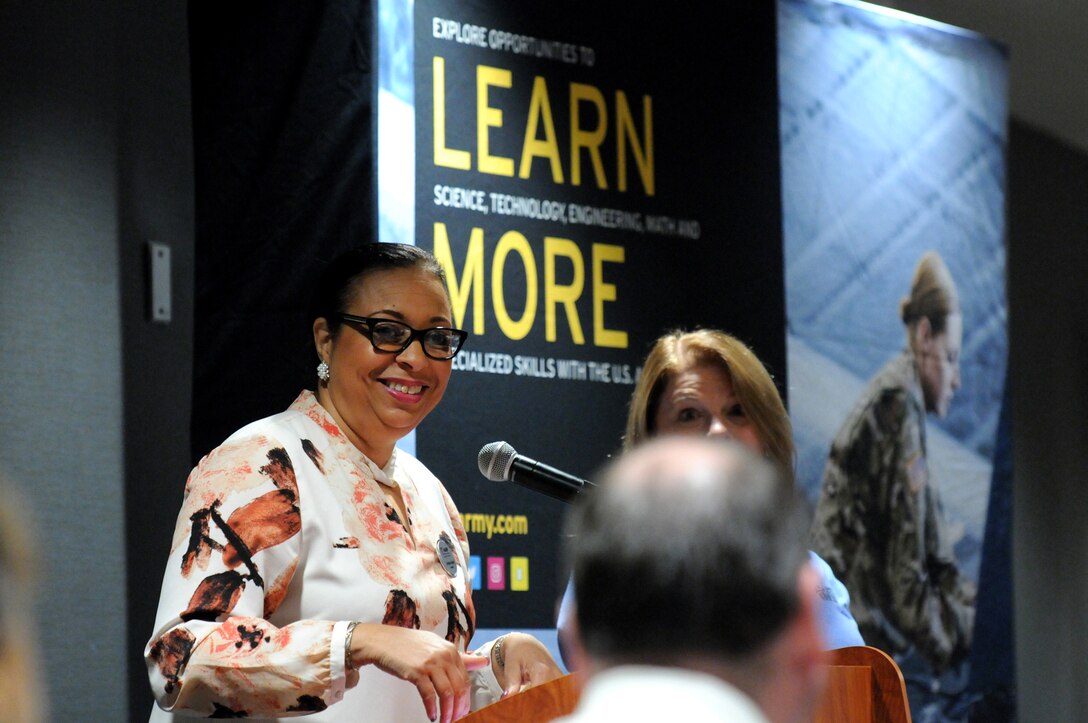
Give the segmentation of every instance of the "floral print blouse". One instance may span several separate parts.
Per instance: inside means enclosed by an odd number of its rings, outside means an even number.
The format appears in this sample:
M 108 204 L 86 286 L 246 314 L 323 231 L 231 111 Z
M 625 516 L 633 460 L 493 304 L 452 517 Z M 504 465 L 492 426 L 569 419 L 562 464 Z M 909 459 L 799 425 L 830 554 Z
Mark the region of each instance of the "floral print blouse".
M 158 706 L 151 720 L 172 720 L 171 712 L 214 717 L 275 717 L 310 714 L 310 720 L 427 721 L 426 711 L 415 687 L 370 665 L 360 669 L 358 683 L 351 687 L 345 667 L 345 637 L 350 620 L 430 630 L 464 650 L 474 631 L 475 617 L 467 576 L 468 544 L 458 513 L 442 484 L 415 458 L 398 449 L 383 470 L 352 445 L 311 393 L 304 390 L 287 411 L 245 426 L 202 460 L 187 481 L 160 597 L 154 633 L 144 652 Z M 502 694 L 489 668 L 474 673 L 474 704 L 485 704 Z M 407 521 L 387 502 L 381 485 L 400 486 Z

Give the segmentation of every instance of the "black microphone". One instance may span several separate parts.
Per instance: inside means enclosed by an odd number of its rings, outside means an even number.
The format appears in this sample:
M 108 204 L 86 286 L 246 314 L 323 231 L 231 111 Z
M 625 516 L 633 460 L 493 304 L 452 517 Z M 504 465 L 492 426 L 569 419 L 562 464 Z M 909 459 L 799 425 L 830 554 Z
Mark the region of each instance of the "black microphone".
M 587 480 L 576 477 L 517 453 L 512 446 L 503 441 L 495 441 L 482 447 L 478 456 L 478 464 L 481 475 L 493 481 L 513 481 L 523 486 L 569 504 L 584 490 L 594 489 L 595 485 Z

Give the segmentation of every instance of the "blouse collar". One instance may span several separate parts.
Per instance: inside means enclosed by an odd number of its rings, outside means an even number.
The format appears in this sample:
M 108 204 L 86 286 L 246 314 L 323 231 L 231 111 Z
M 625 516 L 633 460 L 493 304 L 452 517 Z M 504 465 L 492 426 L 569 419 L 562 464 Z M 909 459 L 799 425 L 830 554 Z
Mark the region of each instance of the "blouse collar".
M 398 451 L 395 447 L 385 467 L 380 467 L 364 453 L 351 443 L 332 417 L 317 399 L 316 395 L 311 390 L 303 390 L 289 408 L 304 414 L 324 430 L 332 443 L 338 447 L 341 455 L 351 458 L 359 465 L 368 469 L 371 476 L 379 483 L 391 487 L 400 486 L 396 479 Z

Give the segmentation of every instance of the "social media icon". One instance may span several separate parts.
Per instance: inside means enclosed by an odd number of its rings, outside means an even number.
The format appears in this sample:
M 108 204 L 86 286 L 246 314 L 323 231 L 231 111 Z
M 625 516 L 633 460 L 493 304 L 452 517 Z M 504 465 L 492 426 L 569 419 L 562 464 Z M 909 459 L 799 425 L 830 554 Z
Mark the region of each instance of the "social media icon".
M 492 590 L 504 590 L 506 587 L 505 562 L 505 558 L 501 557 L 487 557 L 487 589 Z
M 526 557 L 510 557 L 510 589 L 513 591 L 529 591 L 529 559 Z
M 481 567 L 481 558 L 475 554 L 469 557 L 469 567 L 468 572 L 471 583 L 471 590 L 479 590 L 482 586 L 482 577 L 480 573 Z

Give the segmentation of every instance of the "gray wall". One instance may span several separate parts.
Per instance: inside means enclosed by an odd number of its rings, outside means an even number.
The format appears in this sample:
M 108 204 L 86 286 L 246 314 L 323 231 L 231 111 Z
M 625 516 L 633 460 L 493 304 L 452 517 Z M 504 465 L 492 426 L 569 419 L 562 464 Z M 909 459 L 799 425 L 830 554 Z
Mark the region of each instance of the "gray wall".
M 0 99 L 0 294 L 0 371 L 0 465 L 28 495 L 34 509 L 27 519 L 37 537 L 43 565 L 37 614 L 54 719 L 75 718 L 89 711 L 100 720 L 123 720 L 126 713 L 125 679 L 112 672 L 126 670 L 122 429 L 120 272 L 118 260 L 118 148 L 117 59 L 112 50 L 117 16 L 108 5 L 95 12 L 72 13 L 58 5 L 5 2 L 0 8 Z
M 183 485 L 190 468 L 190 416 L 192 369 L 194 227 L 192 137 L 188 37 L 184 1 L 127 3 L 121 31 L 122 85 L 120 93 L 119 232 L 124 408 L 124 465 L 126 517 L 128 645 L 126 650 L 131 718 L 145 720 L 153 702 L 141 653 L 152 629 L 161 580 L 173 530 L 163 526 L 162 520 L 174 521 L 179 509 Z M 148 321 L 147 242 L 151 239 L 171 246 L 173 299 L 172 320 L 168 325 Z M 174 494 L 160 494 L 163 488 L 174 490 Z
M 181 483 L 188 470 L 188 402 L 191 383 L 192 185 L 187 39 L 184 2 L 75 4 L 5 0 L 0 5 L 0 386 L 0 469 L 23 489 L 33 505 L 26 516 L 42 544 L 41 594 L 38 615 L 53 720 L 140 720 L 150 702 L 139 652 L 152 624 L 137 599 L 156 596 L 170 532 L 144 525 L 147 518 L 173 518 L 180 498 L 158 499 L 143 493 L 145 480 L 164 477 Z M 1088 497 L 1083 480 L 1088 461 L 1088 231 L 1088 155 L 1014 122 L 1010 140 L 1009 207 L 1010 382 L 1013 393 L 1015 454 L 1014 571 L 1021 721 L 1088 721 L 1088 694 L 1080 668 L 1088 653 Z M 174 254 L 174 323 L 165 326 L 148 323 L 145 314 L 144 242 L 151 238 L 170 243 Z
M 157 595 L 158 579 L 132 585 L 125 535 L 138 541 L 140 508 L 126 507 L 125 490 L 139 487 L 138 476 L 161 472 L 183 480 L 187 467 L 191 332 L 192 170 L 185 3 L 71 3 L 4 0 L 0 9 L 0 377 L 0 470 L 24 492 L 32 505 L 25 518 L 37 537 L 41 568 L 37 617 L 52 720 L 120 721 L 129 719 L 128 673 L 140 673 L 128 637 L 126 593 Z M 159 328 L 144 321 L 143 241 L 149 237 L 171 242 L 175 250 L 174 287 L 182 291 L 174 325 Z M 152 552 L 161 561 L 167 552 L 161 540 Z M 183 459 L 180 475 L 170 464 Z
M 1016 644 L 1021 721 L 1088 721 L 1088 678 L 1083 667 L 1088 654 L 1088 356 L 1088 178 L 1088 156 L 1022 124 L 1013 123 L 1010 139 L 1009 174 L 1009 236 L 1010 378 L 1013 409 L 1014 497 L 1013 528 Z

